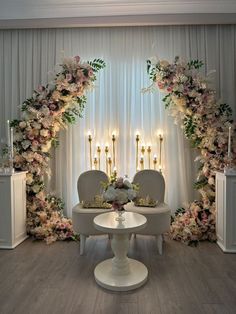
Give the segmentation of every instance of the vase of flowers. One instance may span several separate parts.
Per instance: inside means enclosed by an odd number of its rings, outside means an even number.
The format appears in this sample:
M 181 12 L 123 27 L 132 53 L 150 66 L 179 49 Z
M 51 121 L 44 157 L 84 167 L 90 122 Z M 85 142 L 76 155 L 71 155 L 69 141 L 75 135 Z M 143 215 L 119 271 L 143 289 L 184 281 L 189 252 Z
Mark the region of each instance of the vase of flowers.
M 123 216 L 124 210 L 125 212 L 124 205 L 133 200 L 136 198 L 137 194 L 138 187 L 134 184 L 130 183 L 128 179 L 127 178 L 123 179 L 122 177 L 117 178 L 114 176 L 112 176 L 108 184 L 104 185 L 104 188 L 103 197 L 106 202 L 111 203 L 113 208 L 117 213 L 118 214 L 116 218 L 117 221 L 124 221 L 125 219 L 126 218 Z

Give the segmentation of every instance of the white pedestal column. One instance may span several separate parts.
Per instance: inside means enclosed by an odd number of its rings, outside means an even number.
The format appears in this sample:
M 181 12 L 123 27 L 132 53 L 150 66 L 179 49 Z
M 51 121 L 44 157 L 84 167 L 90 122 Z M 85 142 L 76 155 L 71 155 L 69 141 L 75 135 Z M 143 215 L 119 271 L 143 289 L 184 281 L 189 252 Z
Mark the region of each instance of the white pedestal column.
M 10 174 L 0 173 L 0 248 L 9 249 L 13 249 L 19 244 L 27 238 L 26 229 L 26 172 L 18 172 Z
M 216 176 L 216 225 L 217 243 L 221 249 L 225 252 L 232 253 L 236 253 L 236 172 L 228 175 L 217 171 Z

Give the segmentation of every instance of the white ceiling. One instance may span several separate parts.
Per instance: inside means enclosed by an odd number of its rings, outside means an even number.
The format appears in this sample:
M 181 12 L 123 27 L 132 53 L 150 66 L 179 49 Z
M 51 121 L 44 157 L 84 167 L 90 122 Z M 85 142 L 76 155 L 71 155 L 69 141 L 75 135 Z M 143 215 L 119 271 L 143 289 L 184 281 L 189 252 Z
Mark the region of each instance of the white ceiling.
M 123 0 L 119 1 L 115 0 L 109 0 L 105 1 L 99 0 L 0 0 L 0 28 L 40 27 L 64 27 L 87 26 L 103 26 L 126 25 L 147 25 L 180 24 L 221 24 L 223 23 L 232 24 L 236 23 L 236 0 L 189 0 L 185 1 L 177 0 L 150 0 L 146 1 L 136 0 Z

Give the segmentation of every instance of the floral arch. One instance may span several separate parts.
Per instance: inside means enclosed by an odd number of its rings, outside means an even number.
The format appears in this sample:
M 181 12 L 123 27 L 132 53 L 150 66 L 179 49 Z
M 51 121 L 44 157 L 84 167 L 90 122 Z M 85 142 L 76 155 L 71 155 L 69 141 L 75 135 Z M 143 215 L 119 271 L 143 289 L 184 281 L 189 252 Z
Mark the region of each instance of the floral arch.
M 83 63 L 78 55 L 72 58 L 64 58 L 61 67 L 61 71 L 56 74 L 52 82 L 35 90 L 32 97 L 26 100 L 21 107 L 22 115 L 22 119 L 12 121 L 11 125 L 14 129 L 14 167 L 18 170 L 28 171 L 26 183 L 27 193 L 27 232 L 38 239 L 44 239 L 49 243 L 58 240 L 70 239 L 75 237 L 73 232 L 71 220 L 64 217 L 62 212 L 63 206 L 62 200 L 52 195 L 47 195 L 44 180 L 45 175 L 49 174 L 50 147 L 58 145 L 58 134 L 59 130 L 74 122 L 77 115 L 81 117 L 86 101 L 85 93 L 93 87 L 93 83 L 96 79 L 96 73 L 101 69 L 105 67 L 105 62 L 100 59 L 96 59 L 91 62 Z
M 236 129 L 236 123 L 233 123 L 231 108 L 226 104 L 219 103 L 216 98 L 216 91 L 210 88 L 206 78 L 202 77 L 199 72 L 199 68 L 204 64 L 198 60 L 191 61 L 187 63 L 176 57 L 172 64 L 164 60 L 156 62 L 147 61 L 147 68 L 149 76 L 153 83 L 150 87 L 143 91 L 152 90 L 157 87 L 166 94 L 163 100 L 166 109 L 167 107 L 171 114 L 180 124 L 184 131 L 186 138 L 190 140 L 192 146 L 198 150 L 199 155 L 196 159 L 199 163 L 197 179 L 193 186 L 201 193 L 201 200 L 192 202 L 187 209 L 181 208 L 177 210 L 171 226 L 171 231 L 173 239 L 179 240 L 184 242 L 191 243 L 201 240 L 215 240 L 215 171 L 223 171 L 225 166 L 229 161 L 227 153 L 228 145 L 228 136 L 229 128 L 231 125 L 234 138 Z M 236 163 L 236 141 L 234 141 L 232 147 L 232 162 Z

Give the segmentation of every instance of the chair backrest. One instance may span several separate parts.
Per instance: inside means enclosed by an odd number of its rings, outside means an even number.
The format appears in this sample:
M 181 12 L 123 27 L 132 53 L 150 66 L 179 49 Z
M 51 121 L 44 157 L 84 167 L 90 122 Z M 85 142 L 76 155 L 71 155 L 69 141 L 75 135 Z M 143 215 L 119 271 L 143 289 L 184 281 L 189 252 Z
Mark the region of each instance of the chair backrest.
M 138 184 L 139 186 L 138 197 L 144 198 L 148 196 L 152 199 L 160 202 L 164 202 L 165 186 L 165 182 L 163 177 L 161 173 L 155 170 L 147 169 L 140 171 L 136 173 L 133 179 L 133 183 Z
M 95 196 L 101 194 L 103 190 L 103 188 L 101 182 L 106 182 L 106 184 L 109 180 L 109 179 L 105 172 L 98 170 L 90 170 L 83 173 L 79 176 L 77 184 L 78 194 L 80 202 L 85 201 L 93 201 Z

